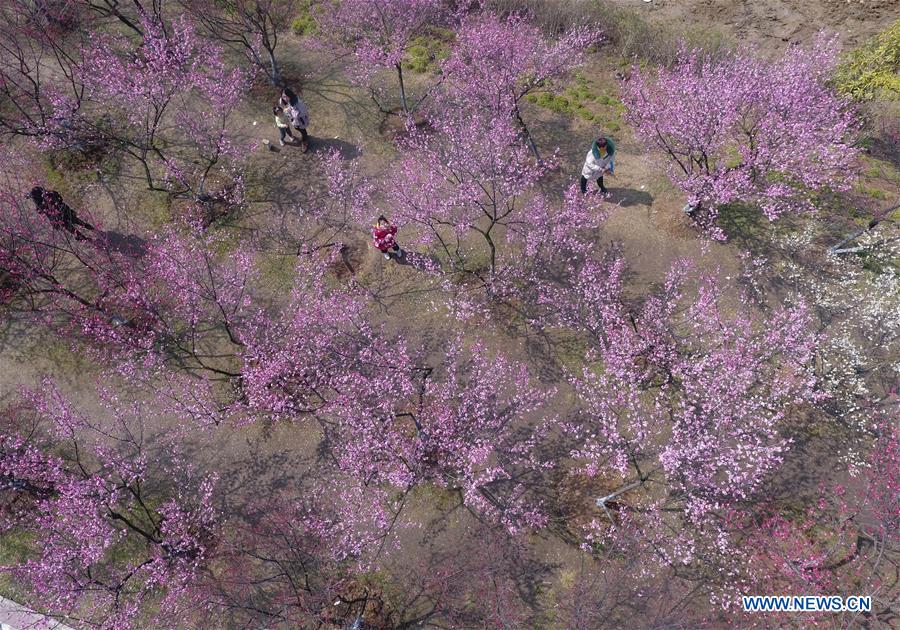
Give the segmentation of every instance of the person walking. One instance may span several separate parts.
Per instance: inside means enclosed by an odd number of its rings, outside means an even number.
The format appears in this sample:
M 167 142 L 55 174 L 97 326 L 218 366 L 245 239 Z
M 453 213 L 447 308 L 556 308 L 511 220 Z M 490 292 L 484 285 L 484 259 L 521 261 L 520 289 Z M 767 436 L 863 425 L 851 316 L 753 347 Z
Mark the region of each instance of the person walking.
M 73 234 L 77 240 L 91 240 L 76 228 L 82 227 L 90 231 L 96 231 L 92 225 L 79 218 L 74 210 L 64 202 L 60 194 L 56 191 L 47 190 L 39 186 L 34 186 L 29 194 L 38 211 L 49 219 L 55 229 L 64 229 Z
M 604 185 L 604 174 L 614 175 L 615 144 L 610 138 L 602 136 L 594 141 L 586 156 L 580 179 L 580 187 L 582 194 L 586 193 L 588 180 L 596 178 L 600 191 L 605 194 L 607 190 Z
M 381 251 L 386 259 L 392 258 L 392 253 L 401 259 L 405 254 L 396 241 L 397 227 L 392 224 L 384 215 L 378 217 L 372 231 L 374 246 Z
M 282 107 L 289 113 L 294 129 L 299 131 L 302 137 L 301 146 L 304 153 L 308 150 L 309 142 L 309 136 L 307 131 L 307 127 L 309 122 L 309 115 L 308 110 L 305 104 L 294 91 L 287 87 L 283 88 L 280 102 Z
M 280 146 L 285 146 L 285 137 L 290 136 L 292 142 L 296 141 L 291 130 L 291 119 L 289 115 L 281 106 L 276 104 L 273 108 L 273 112 L 275 120 L 275 125 L 279 132 L 280 136 Z

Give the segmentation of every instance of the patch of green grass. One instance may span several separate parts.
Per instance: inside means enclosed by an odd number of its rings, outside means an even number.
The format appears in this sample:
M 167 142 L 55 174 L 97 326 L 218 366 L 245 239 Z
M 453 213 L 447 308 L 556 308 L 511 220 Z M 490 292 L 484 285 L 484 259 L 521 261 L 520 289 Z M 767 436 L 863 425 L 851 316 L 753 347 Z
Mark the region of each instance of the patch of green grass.
M 557 360 L 564 366 L 567 371 L 578 374 L 582 373 L 586 367 L 590 367 L 592 372 L 598 373 L 602 372 L 603 366 L 598 364 L 588 366 L 586 362 L 586 356 L 588 348 L 588 343 L 583 339 L 565 330 L 557 331 L 547 331 L 554 335 L 556 343 L 555 347 Z
M 430 506 L 441 512 L 450 510 L 459 504 L 459 494 L 452 490 L 434 484 L 420 485 L 414 490 L 414 494 L 417 499 L 422 499 Z
M 887 200 L 891 195 L 887 192 L 880 189 L 859 184 L 856 187 L 857 192 L 877 200 Z
M 466 282 L 472 279 L 469 274 L 475 274 L 484 277 L 490 274 L 491 267 L 490 262 L 490 254 L 486 245 L 482 246 L 480 242 L 478 245 L 464 250 L 461 255 L 463 268 L 469 273 L 463 275 L 461 279 Z
M 55 151 L 45 153 L 42 159 L 42 165 L 46 181 L 43 185 L 48 188 L 60 192 L 64 199 L 73 204 L 78 205 L 83 201 L 82 192 L 87 185 L 96 182 L 97 178 L 96 171 L 88 168 L 94 163 L 86 161 L 80 153 L 73 151 Z
M 854 253 L 859 258 L 864 269 L 876 275 L 880 275 L 888 272 L 895 274 L 899 271 L 896 259 L 891 258 L 880 255 L 875 251 L 864 249 Z
M 39 550 L 35 543 L 34 536 L 26 532 L 11 530 L 0 535 L 0 565 L 15 565 L 21 563 L 30 558 L 36 556 Z M 27 600 L 27 592 L 6 573 L 0 573 L 0 596 L 19 602 Z
M 103 559 L 103 563 L 112 566 L 122 566 L 141 562 L 147 556 L 146 544 L 143 540 L 134 535 L 124 536 L 124 539 L 118 543 L 111 546 L 107 551 Z M 148 520 L 143 515 L 136 512 L 132 512 L 130 517 L 137 517 L 137 521 L 147 525 Z
M 733 203 L 724 205 L 719 208 L 718 221 L 730 239 L 746 239 L 752 241 L 759 239 L 770 226 L 764 215 L 755 207 L 749 204 Z
M 453 32 L 447 29 L 435 28 L 430 29 L 426 34 L 420 35 L 412 39 L 403 62 L 403 67 L 419 74 L 438 71 L 440 61 L 446 58 L 450 52 L 450 46 L 453 36 Z
M 97 366 L 85 356 L 79 349 L 73 350 L 73 343 L 57 336 L 48 336 L 41 343 L 41 355 L 57 369 L 62 373 L 78 374 L 85 376 L 94 373 Z
M 881 169 L 877 166 L 870 166 L 865 170 L 864 175 L 873 178 L 877 178 L 881 176 Z
M 222 225 L 216 226 L 214 223 L 212 229 L 216 238 L 215 247 L 215 251 L 218 256 L 226 257 L 237 250 L 242 241 L 243 235 L 242 231 L 226 225 Z
M 613 132 L 619 131 L 621 127 L 621 116 L 624 111 L 624 107 L 620 100 L 611 93 L 594 91 L 584 75 L 577 73 L 573 77 L 573 83 L 559 93 L 547 91 L 531 93 L 526 96 L 527 101 L 554 112 L 568 116 L 577 117 L 587 121 L 599 123 L 603 128 Z
M 298 36 L 303 36 L 312 34 L 316 32 L 318 27 L 314 14 L 314 9 L 311 0 L 305 0 L 298 6 L 298 13 L 291 22 L 291 31 Z
M 742 164 L 743 160 L 737 146 L 729 146 L 726 150 L 725 163 L 728 168 L 735 168 Z
M 871 157 L 863 155 L 862 160 L 865 169 L 864 174 L 866 177 L 874 179 L 883 179 L 896 184 L 900 184 L 900 170 L 889 162 Z
M 38 550 L 35 544 L 34 537 L 31 533 L 14 530 L 11 530 L 0 536 L 0 564 L 4 565 L 21 562 L 36 554 Z
M 364 586 L 371 587 L 378 593 L 390 588 L 392 581 L 387 573 L 381 570 L 373 570 L 357 574 L 356 581 Z

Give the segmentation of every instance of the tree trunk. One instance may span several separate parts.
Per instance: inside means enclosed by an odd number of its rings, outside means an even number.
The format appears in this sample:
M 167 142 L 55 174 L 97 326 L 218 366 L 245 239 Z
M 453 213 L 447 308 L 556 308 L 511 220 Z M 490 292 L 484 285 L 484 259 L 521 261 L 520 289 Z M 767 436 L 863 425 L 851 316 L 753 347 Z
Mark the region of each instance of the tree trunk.
M 645 479 L 641 478 L 633 482 L 621 487 L 617 490 L 610 494 L 596 499 L 596 505 L 604 510 L 611 523 L 615 524 L 615 521 L 607 506 L 607 502 L 612 500 L 625 493 L 642 485 Z
M 400 88 L 401 102 L 404 113 L 407 114 L 410 112 L 408 107 L 402 70 L 402 66 L 399 62 L 396 67 L 398 74 Z
M 282 79 L 279 66 L 272 48 L 267 48 L 267 52 L 269 59 L 271 69 L 269 75 L 270 80 L 274 86 L 282 86 Z
M 488 244 L 490 251 L 490 264 L 491 276 L 492 280 L 495 276 L 496 268 L 496 247 L 494 242 L 490 235 L 490 228 L 483 233 L 484 236 Z
M 524 134 L 526 144 L 534 155 L 538 163 L 542 163 L 542 159 L 530 133 L 519 111 L 518 106 L 515 107 L 515 115 L 518 123 Z
M 870 221 L 866 227 L 859 230 L 848 236 L 835 245 L 829 248 L 829 253 L 848 253 L 855 250 L 855 248 L 844 250 L 844 246 L 876 227 L 882 222 L 888 219 L 890 213 L 900 208 L 900 204 L 879 212 L 877 216 Z

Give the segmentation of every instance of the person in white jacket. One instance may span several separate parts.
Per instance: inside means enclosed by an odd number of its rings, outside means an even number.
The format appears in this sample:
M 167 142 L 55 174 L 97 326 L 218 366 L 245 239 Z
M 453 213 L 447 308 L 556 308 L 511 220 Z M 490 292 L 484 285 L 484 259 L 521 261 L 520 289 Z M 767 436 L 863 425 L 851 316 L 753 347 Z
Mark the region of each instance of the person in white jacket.
M 294 91 L 287 87 L 283 88 L 280 102 L 282 107 L 290 116 L 294 129 L 300 132 L 302 137 L 301 146 L 304 152 L 308 149 L 309 141 L 309 136 L 307 132 L 307 128 L 309 121 L 309 113 L 305 104 Z
M 615 145 L 611 139 L 601 136 L 592 143 L 592 147 L 588 152 L 583 166 L 580 181 L 580 187 L 582 194 L 586 193 L 588 180 L 596 178 L 600 191 L 606 193 L 603 177 L 607 173 L 614 175 Z

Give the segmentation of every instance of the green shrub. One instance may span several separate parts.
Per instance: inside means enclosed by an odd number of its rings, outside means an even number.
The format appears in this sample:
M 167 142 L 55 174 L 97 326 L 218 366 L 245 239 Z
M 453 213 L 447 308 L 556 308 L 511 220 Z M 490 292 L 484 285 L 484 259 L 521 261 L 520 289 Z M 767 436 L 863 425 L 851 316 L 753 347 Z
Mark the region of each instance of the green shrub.
M 543 92 L 538 95 L 537 100 L 537 104 L 543 107 L 549 108 L 554 99 L 554 95 L 547 92 Z
M 293 20 L 291 24 L 291 30 L 295 35 L 300 36 L 308 35 L 317 31 L 317 25 L 313 13 L 312 3 L 311 0 L 305 0 L 299 4 L 299 11 L 297 15 Z
M 869 187 L 864 185 L 858 185 L 856 188 L 858 192 L 862 194 L 878 200 L 886 200 L 890 197 L 889 193 L 883 190 L 876 188 Z
M 577 116 L 582 119 L 591 122 L 598 122 L 606 129 L 615 132 L 621 130 L 620 119 L 625 107 L 616 97 L 609 94 L 600 94 L 593 92 L 587 78 L 579 72 L 573 76 L 574 84 L 565 89 L 562 94 L 554 94 L 550 92 L 533 93 L 526 96 L 527 101 L 560 114 Z
M 436 72 L 440 61 L 444 59 L 449 55 L 453 34 L 450 30 L 433 27 L 425 34 L 417 36 L 410 41 L 410 45 L 404 58 L 403 67 L 417 73 Z
M 869 100 L 880 98 L 891 100 L 900 99 L 900 19 L 891 26 L 871 39 L 861 47 L 849 54 L 838 68 L 835 77 L 835 85 L 839 92 L 856 99 Z
M 569 99 L 565 97 L 557 95 L 550 95 L 549 102 L 544 106 L 554 112 L 565 114 L 571 113 L 572 109 Z

